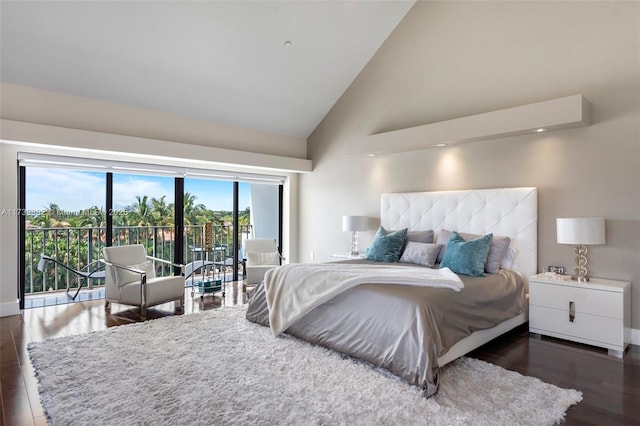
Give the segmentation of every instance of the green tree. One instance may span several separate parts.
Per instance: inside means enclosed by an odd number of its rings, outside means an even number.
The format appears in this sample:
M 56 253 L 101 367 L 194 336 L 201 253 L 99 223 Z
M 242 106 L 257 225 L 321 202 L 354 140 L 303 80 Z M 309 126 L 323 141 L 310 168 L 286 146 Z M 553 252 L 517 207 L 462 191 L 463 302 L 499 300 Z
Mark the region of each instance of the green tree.
M 148 200 L 148 195 L 141 196 L 136 196 L 137 202 L 133 205 L 131 210 L 128 216 L 129 225 L 138 226 L 148 226 L 152 225 L 153 218 L 152 215 L 152 210 L 149 205 Z
M 184 197 L 184 225 L 192 225 L 203 224 L 200 219 L 206 216 L 206 206 L 202 204 L 196 204 L 197 196 L 194 195 L 188 192 L 185 192 Z
M 32 224 L 42 228 L 51 228 L 65 226 L 66 224 L 59 219 L 60 213 L 60 209 L 58 205 L 54 203 L 49 203 L 49 205 L 31 221 Z
M 153 219 L 153 224 L 160 226 L 168 226 L 173 224 L 173 215 L 171 206 L 166 203 L 166 196 L 162 196 L 161 198 L 151 198 L 151 215 Z

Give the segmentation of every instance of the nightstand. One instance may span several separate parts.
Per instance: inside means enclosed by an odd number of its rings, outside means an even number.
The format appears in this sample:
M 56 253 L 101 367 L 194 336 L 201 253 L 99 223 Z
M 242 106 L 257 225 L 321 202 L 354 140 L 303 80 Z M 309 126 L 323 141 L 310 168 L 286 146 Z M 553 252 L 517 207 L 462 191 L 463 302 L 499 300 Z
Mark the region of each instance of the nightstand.
M 340 253 L 338 254 L 333 254 L 329 257 L 343 259 L 352 259 L 350 260 L 357 259 L 365 259 L 366 255 L 362 253 L 361 253 L 357 255 L 352 255 L 348 253 Z
M 600 347 L 607 348 L 610 355 L 622 358 L 631 338 L 631 282 L 593 278 L 588 282 L 571 281 L 569 276 L 559 275 L 553 277 L 539 274 L 529 277 L 529 332 L 569 340 Z

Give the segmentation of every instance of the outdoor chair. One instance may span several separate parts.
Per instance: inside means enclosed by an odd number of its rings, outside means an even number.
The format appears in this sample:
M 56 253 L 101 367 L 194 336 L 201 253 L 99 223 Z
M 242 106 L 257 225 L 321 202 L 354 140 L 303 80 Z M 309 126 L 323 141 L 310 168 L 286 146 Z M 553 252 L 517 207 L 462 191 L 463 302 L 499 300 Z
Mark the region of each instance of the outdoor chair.
M 280 265 L 282 259 L 280 253 L 277 251 L 275 239 L 264 239 L 256 238 L 254 239 L 246 239 L 244 242 L 244 248 L 246 259 L 246 277 L 247 285 L 252 285 L 259 284 L 264 278 L 266 271 Z
M 177 301 L 182 309 L 184 303 L 185 284 L 183 276 L 155 277 L 154 261 L 167 264 L 181 268 L 181 274 L 184 269 L 181 265 L 177 265 L 165 260 L 151 257 L 146 255 L 145 247 L 140 244 L 135 245 L 104 247 L 105 281 L 105 309 L 109 309 L 112 302 L 123 304 L 140 306 L 141 316 L 146 317 L 146 311 L 148 307 L 172 301 Z
M 72 300 L 76 299 L 82 287 L 82 278 L 86 283 L 90 283 L 90 280 L 99 280 L 105 278 L 105 271 L 103 266 L 100 261 L 94 261 L 80 269 L 75 269 L 60 261 L 44 254 L 41 254 L 40 260 L 37 265 L 37 268 L 40 272 L 45 273 L 47 265 L 50 262 L 71 272 L 75 275 L 77 286 L 75 293 L 72 296 L 72 291 L 71 282 L 67 282 L 66 295 Z

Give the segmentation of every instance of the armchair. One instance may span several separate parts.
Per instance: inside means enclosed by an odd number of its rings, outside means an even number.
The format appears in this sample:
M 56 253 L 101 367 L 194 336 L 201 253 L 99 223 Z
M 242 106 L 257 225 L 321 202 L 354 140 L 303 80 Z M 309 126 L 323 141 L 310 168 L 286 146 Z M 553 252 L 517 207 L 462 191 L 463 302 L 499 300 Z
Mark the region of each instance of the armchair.
M 267 270 L 277 267 L 281 264 L 281 257 L 279 252 L 277 251 L 275 239 L 259 239 L 246 239 L 244 242 L 244 248 L 246 259 L 246 267 L 245 265 L 247 285 L 253 285 L 258 284 L 262 281 Z
M 179 306 L 183 308 L 185 288 L 183 276 L 156 277 L 153 261 L 171 264 L 183 269 L 182 265 L 177 265 L 162 259 L 153 258 L 146 255 L 146 250 L 142 244 L 133 245 L 104 247 L 105 279 L 105 309 L 109 310 L 111 302 L 139 306 L 143 317 L 146 317 L 146 311 L 147 307 L 164 303 L 175 300 L 179 302 Z

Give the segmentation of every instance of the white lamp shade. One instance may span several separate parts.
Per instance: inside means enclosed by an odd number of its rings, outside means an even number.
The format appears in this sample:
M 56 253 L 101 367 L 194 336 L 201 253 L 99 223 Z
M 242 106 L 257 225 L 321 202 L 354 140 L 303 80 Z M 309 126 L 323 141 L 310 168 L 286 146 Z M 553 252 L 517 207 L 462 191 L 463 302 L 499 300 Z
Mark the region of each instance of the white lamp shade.
M 343 216 L 343 231 L 347 231 L 351 232 L 366 231 L 367 229 L 367 216 Z
M 557 243 L 562 244 L 586 245 L 605 244 L 605 218 L 592 217 L 590 218 L 557 218 Z

